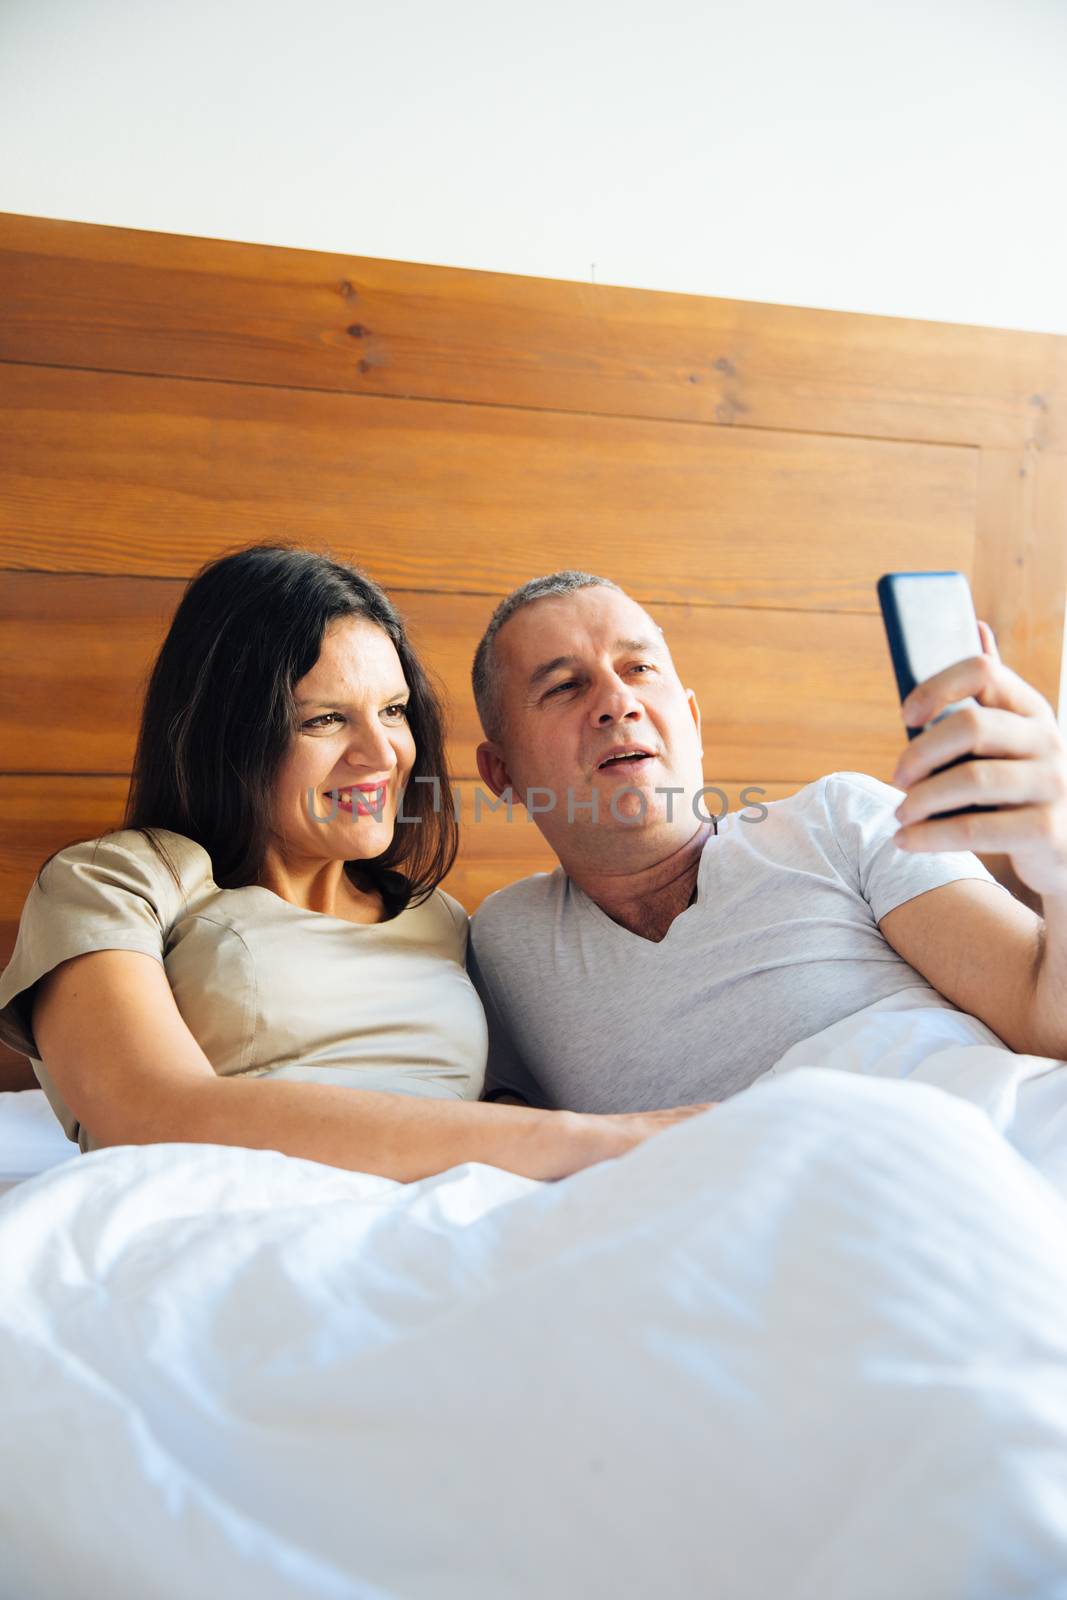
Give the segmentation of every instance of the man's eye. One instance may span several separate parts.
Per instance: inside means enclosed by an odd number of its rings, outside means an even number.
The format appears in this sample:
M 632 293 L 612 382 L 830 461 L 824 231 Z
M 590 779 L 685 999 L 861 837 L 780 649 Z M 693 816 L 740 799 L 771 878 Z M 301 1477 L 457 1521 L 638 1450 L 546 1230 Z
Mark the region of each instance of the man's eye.
M 546 698 L 573 688 L 577 686 L 577 680 L 572 680 L 563 681 L 553 686 L 546 694 Z
M 655 671 L 654 665 L 646 663 L 635 663 L 630 670 L 646 673 Z

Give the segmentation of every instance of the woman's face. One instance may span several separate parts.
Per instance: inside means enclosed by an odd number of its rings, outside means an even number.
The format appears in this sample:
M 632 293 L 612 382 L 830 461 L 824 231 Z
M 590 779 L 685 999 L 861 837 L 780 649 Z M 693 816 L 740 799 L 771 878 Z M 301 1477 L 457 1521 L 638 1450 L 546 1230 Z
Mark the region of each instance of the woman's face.
M 385 632 L 364 617 L 344 617 L 328 625 L 317 662 L 293 687 L 297 713 L 296 733 L 276 780 L 273 811 L 273 832 L 286 855 L 341 860 L 372 858 L 382 853 L 392 840 L 401 793 L 415 761 L 415 746 L 406 711 L 409 693 L 397 651 Z

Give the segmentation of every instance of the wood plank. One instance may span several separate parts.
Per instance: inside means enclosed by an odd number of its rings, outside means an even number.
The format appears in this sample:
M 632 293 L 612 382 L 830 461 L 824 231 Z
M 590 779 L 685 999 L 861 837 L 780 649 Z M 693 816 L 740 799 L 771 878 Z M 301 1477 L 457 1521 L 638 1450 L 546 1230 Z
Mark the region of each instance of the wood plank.
M 131 767 L 147 677 L 185 584 L 180 581 L 73 577 L 62 575 L 0 572 L 0 749 L 6 770 L 45 773 L 96 772 L 127 773 Z
M 95 837 L 121 824 L 128 782 L 120 777 L 75 776 L 59 781 L 43 781 L 39 776 L 0 776 L 0 964 L 8 961 L 21 906 L 41 865 L 52 853 L 68 844 Z
M 32 1090 L 39 1087 L 27 1058 L 0 1043 L 0 1093 Z
M 0 547 L 5 567 L 183 577 L 228 547 L 278 539 L 328 545 L 340 556 L 364 565 L 386 586 L 500 594 L 537 573 L 574 565 L 604 571 L 648 599 L 872 611 L 874 578 L 883 567 L 971 566 L 976 509 L 979 452 L 958 447 L 697 427 L 684 424 L 378 399 L 8 365 L 0 368 Z
M 994 628 L 1003 659 L 1044 694 L 1054 709 L 1058 706 L 1067 586 L 1067 457 L 1030 449 L 1017 451 L 982 451 L 974 578 L 976 605 Z
M 903 744 L 892 672 L 879 618 L 854 613 L 815 613 L 663 604 L 652 608 L 674 651 L 679 671 L 702 705 L 708 769 L 757 782 L 770 773 L 780 780 L 807 781 L 823 772 L 853 767 L 887 779 Z M 144 681 L 184 585 L 167 580 L 4 573 L 0 575 L 0 745 L 8 771 L 47 774 L 127 772 L 133 757 Z M 451 761 L 460 778 L 476 777 L 475 749 L 482 736 L 469 686 L 470 661 L 496 598 L 393 591 L 419 650 L 444 687 L 452 710 Z
M 352 392 L 701 422 L 731 428 L 769 428 L 1013 447 L 1067 448 L 1067 338 L 536 278 L 118 229 L 7 214 L 0 217 L 0 359 Z
M 1033 467 L 1027 476 L 1028 493 L 1025 500 L 1023 538 L 1016 574 L 1019 585 L 1015 607 L 1016 615 L 1030 618 L 1030 634 L 1020 641 L 1019 655 L 1027 660 L 1030 678 L 1048 698 L 1053 708 L 1057 708 L 1059 687 L 1056 671 L 1062 667 L 1064 648 L 1065 603 L 1067 599 L 1067 455 L 1029 449 L 1026 454 Z M 1067 703 L 1058 709 L 1067 716 Z

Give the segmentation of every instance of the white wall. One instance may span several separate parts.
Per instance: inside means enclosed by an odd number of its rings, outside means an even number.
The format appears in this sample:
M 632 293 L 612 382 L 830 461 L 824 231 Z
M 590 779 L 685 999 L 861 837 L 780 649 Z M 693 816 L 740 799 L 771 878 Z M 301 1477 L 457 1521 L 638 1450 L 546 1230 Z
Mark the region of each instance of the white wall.
M 795 304 L 1067 333 L 1067 0 L 504 0 L 0 0 L 0 210 L 492 270 Z
M 1067 333 L 1067 208 L 1056 198 L 1067 174 L 1067 4 L 1058 0 L 560 0 L 0 0 L 0 210 L 554 277 L 590 279 L 633 286 Z

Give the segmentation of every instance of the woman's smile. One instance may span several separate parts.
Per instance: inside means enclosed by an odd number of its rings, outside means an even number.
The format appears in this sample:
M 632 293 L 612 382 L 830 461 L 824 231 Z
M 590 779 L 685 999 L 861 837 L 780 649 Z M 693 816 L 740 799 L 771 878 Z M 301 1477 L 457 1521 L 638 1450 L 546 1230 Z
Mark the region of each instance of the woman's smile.
M 352 813 L 355 804 L 355 815 L 373 815 L 380 818 L 385 805 L 389 785 L 387 779 L 370 783 L 361 783 L 325 791 L 325 798 L 331 802 L 335 801 L 339 809 Z

